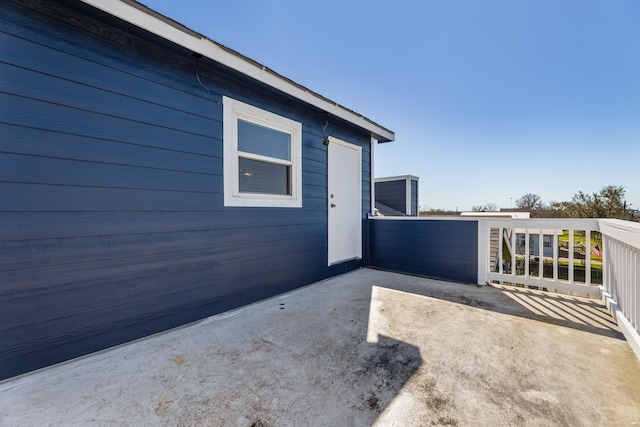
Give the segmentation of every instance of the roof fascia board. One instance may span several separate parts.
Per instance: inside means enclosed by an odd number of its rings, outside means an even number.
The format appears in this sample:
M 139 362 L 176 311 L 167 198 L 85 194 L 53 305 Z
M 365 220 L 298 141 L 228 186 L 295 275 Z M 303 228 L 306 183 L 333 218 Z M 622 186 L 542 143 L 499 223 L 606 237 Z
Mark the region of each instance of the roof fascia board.
M 259 64 L 214 42 L 209 39 L 186 28 L 182 29 L 178 27 L 174 21 L 168 22 L 160 18 L 161 15 L 155 16 L 142 9 L 152 10 L 139 3 L 135 5 L 119 0 L 82 0 L 83 2 L 120 19 L 161 37 L 194 52 L 198 53 L 263 83 L 369 131 L 380 142 L 387 142 L 395 140 L 395 134 L 391 131 L 348 109 L 326 99 Z
M 391 181 L 410 180 L 414 180 L 419 181 L 419 177 L 411 175 L 403 175 L 401 176 L 383 177 L 374 179 L 374 182 L 386 182 Z

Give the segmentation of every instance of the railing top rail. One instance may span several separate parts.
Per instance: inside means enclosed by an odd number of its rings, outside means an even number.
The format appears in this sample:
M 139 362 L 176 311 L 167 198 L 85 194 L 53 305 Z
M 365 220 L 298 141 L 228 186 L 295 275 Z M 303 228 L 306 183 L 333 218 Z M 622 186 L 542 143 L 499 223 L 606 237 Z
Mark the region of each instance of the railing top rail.
M 603 234 L 604 235 L 608 236 L 634 247 L 640 249 L 640 223 L 614 219 L 600 219 L 600 229 Z
M 552 229 L 556 229 L 569 230 L 567 229 L 581 230 L 600 231 L 599 219 L 583 218 L 533 218 L 529 219 L 523 218 L 481 218 L 490 227 L 498 227 L 524 229 L 542 229 L 547 230 Z

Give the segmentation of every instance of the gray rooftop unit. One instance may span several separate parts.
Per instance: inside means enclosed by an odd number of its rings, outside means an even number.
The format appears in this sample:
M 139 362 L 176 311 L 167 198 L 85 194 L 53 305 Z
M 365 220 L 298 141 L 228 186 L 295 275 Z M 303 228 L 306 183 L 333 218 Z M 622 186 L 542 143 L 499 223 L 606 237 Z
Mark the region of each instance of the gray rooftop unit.
M 402 176 L 398 176 L 378 178 L 374 179 L 375 185 L 375 202 L 383 204 L 409 216 L 418 216 L 419 205 L 418 198 L 418 185 L 419 177 L 411 175 L 406 175 Z

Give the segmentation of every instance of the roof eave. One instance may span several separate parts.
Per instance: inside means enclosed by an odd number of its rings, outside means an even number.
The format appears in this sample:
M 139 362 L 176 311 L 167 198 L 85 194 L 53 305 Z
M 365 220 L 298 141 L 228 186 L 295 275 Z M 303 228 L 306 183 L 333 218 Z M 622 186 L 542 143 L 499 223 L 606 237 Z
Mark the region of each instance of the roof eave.
M 137 2 L 130 0 L 81 0 L 85 3 L 189 50 L 200 54 L 307 103 L 364 129 L 370 132 L 372 137 L 381 142 L 389 142 L 395 140 L 395 133 L 355 112 L 325 98 L 235 51 L 217 43 L 198 33 L 170 19 Z

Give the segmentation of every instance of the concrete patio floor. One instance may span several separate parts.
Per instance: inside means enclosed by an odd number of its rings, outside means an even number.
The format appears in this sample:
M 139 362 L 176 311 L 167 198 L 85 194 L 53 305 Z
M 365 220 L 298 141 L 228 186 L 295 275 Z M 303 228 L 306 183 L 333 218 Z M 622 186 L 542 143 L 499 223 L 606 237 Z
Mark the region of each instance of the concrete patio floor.
M 572 426 L 640 425 L 640 363 L 604 308 L 597 301 L 509 288 L 467 286 L 366 269 L 362 269 L 297 290 L 291 293 L 206 319 L 200 322 L 0 383 L 0 426 L 82 425 L 173 426 L 404 426 L 437 425 L 464 426 L 491 425 Z

